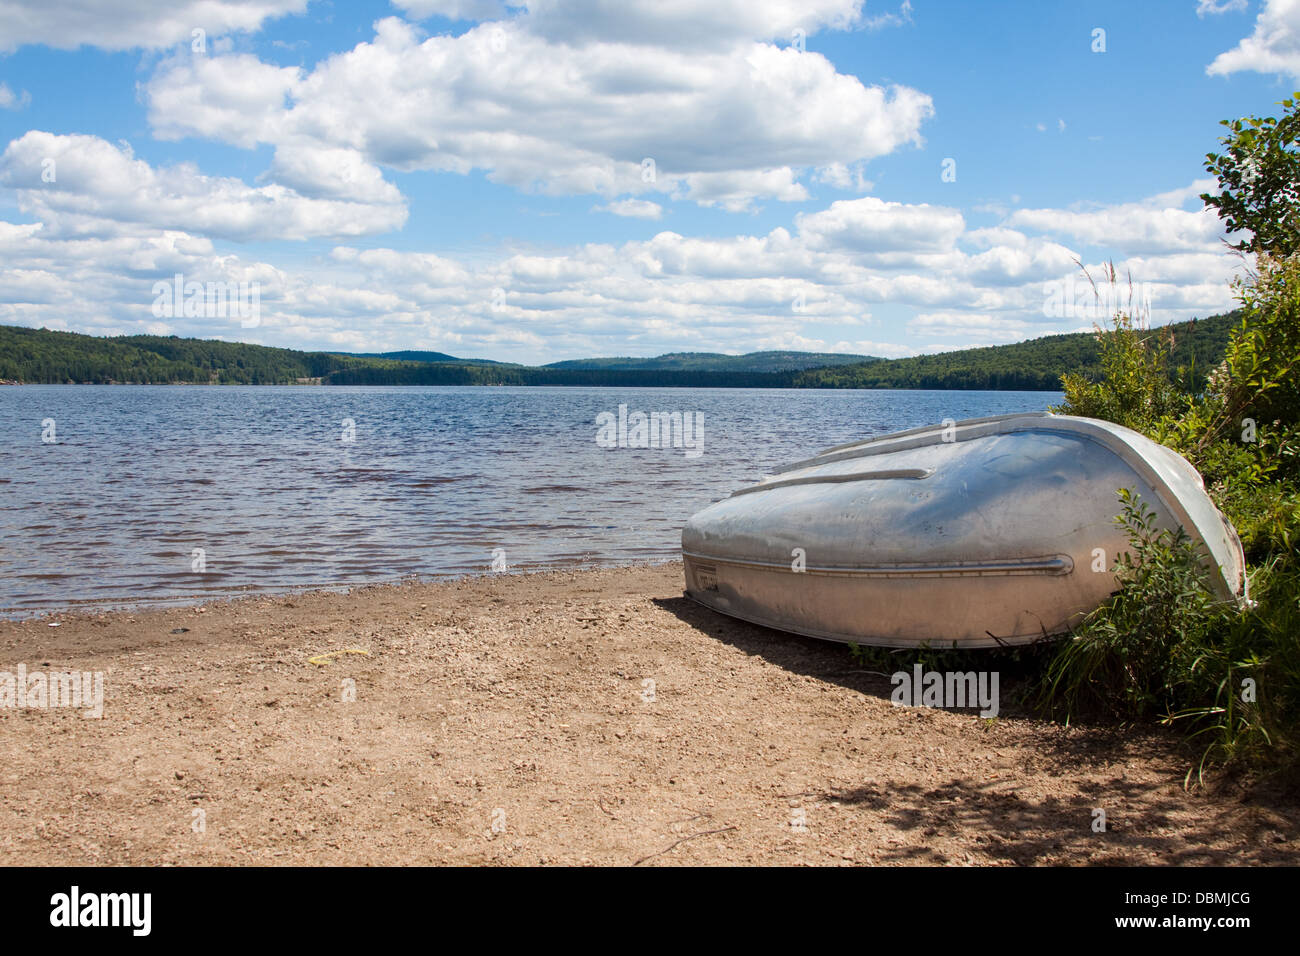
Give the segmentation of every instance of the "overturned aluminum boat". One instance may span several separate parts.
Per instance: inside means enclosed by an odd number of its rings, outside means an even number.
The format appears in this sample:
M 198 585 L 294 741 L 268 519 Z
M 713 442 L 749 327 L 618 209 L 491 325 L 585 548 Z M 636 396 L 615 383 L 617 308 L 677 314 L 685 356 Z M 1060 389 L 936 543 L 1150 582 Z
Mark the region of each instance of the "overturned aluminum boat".
M 869 645 L 985 647 L 1022 644 L 1066 632 L 1115 591 L 1114 560 L 1129 544 L 1114 518 L 1122 510 L 1117 491 L 1127 487 L 1157 513 L 1160 527 L 1183 527 L 1204 552 L 1209 583 L 1222 600 L 1245 600 L 1245 560 L 1235 531 L 1206 495 L 1199 473 L 1180 455 L 1127 428 L 1094 419 L 1038 413 L 976 419 L 910 430 L 835 448 L 787 467 L 693 515 L 681 533 L 687 595 L 710 608 L 747 621 L 810 636 Z

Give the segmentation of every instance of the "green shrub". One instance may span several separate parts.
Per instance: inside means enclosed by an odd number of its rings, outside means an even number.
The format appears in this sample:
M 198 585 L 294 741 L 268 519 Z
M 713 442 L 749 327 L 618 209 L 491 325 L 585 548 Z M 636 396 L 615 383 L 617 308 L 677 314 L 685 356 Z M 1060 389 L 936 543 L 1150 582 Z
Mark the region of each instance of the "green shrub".
M 1166 717 L 1198 700 L 1195 662 L 1207 641 L 1236 613 L 1233 605 L 1225 606 L 1207 587 L 1203 566 L 1204 557 L 1184 529 L 1157 528 L 1157 515 L 1140 499 L 1121 489 L 1122 512 L 1116 520 L 1127 532 L 1130 551 L 1120 554 L 1115 569 L 1120 586 L 1111 599 L 1088 616 L 1049 664 L 1044 683 L 1043 704 L 1066 720 L 1076 716 L 1115 718 Z
M 1172 344 L 1161 333 L 1146 331 L 1125 312 L 1116 316 L 1112 328 L 1098 330 L 1104 375 L 1100 383 L 1065 377 L 1065 403 L 1056 411 L 1105 419 L 1134 428 L 1182 453 L 1202 473 L 1208 493 L 1237 529 L 1247 559 L 1251 601 L 1242 607 L 1219 604 L 1204 581 L 1202 559 L 1183 530 L 1158 529 L 1147 507 L 1124 494 L 1119 520 L 1128 531 L 1130 552 L 1116 565 L 1118 591 L 1084 620 L 1046 668 L 1037 699 L 1044 711 L 1070 719 L 1160 720 L 1183 729 L 1203 746 L 1201 761 L 1300 773 L 1300 456 L 1300 200 L 1300 99 L 1285 100 L 1282 120 L 1253 118 L 1229 122 L 1224 152 L 1208 156 L 1208 168 L 1219 177 L 1221 193 L 1201 197 L 1223 217 L 1226 227 L 1249 234 L 1236 246 L 1256 253 L 1256 275 L 1235 285 L 1242 307 L 1240 324 L 1231 334 L 1223 361 L 1200 382 L 1187 370 L 1171 367 Z
M 1056 411 L 1115 422 L 1138 431 L 1148 431 L 1156 422 L 1182 413 L 1188 398 L 1175 379 L 1185 370 L 1171 371 L 1172 335 L 1168 329 L 1144 329 L 1143 316 L 1135 317 L 1131 312 L 1121 311 L 1114 316 L 1112 328 L 1097 331 L 1102 376 L 1099 382 L 1082 375 L 1069 373 L 1061 378 L 1066 403 Z M 1106 277 L 1113 290 L 1117 283 L 1114 264 L 1107 264 Z
M 1243 766 L 1275 768 L 1293 777 L 1297 771 L 1296 744 L 1300 712 L 1300 563 L 1278 554 L 1256 568 L 1252 575 L 1252 603 L 1240 614 L 1232 617 L 1200 647 L 1191 665 L 1195 691 L 1181 709 L 1166 719 L 1186 727 L 1192 737 L 1204 741 L 1201 767 L 1212 761 Z

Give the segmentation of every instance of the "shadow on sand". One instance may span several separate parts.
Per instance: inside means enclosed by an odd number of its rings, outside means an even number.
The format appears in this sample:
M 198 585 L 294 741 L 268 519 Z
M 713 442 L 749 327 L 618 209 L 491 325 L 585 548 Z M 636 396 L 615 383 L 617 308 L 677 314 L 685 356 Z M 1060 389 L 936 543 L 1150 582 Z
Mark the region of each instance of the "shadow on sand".
M 1191 767 L 1196 755 L 1177 734 L 1157 728 L 1063 727 L 1021 708 L 1003 707 L 1003 716 L 1015 719 L 998 740 L 998 750 L 1012 751 L 1019 764 L 1014 770 L 981 769 L 978 776 L 955 774 L 933 785 L 887 779 L 888 767 L 864 768 L 863 781 L 852 787 L 827 787 L 804 795 L 814 802 L 833 802 L 863 810 L 899 832 L 919 831 L 922 843 L 874 850 L 876 862 L 921 863 L 953 862 L 927 844 L 959 838 L 979 862 L 1129 864 L 1300 863 L 1300 810 L 1293 799 L 1270 787 L 1242 791 L 1229 783 L 1192 793 L 1183 790 L 1181 774 L 1170 773 L 1166 787 L 1126 778 L 1122 764 L 1156 761 Z M 683 597 L 654 599 L 655 604 L 699 632 L 794 673 L 825 681 L 888 702 L 893 687 L 886 674 L 864 672 L 843 645 L 774 630 L 725 616 Z M 1094 831 L 1096 808 L 1106 809 L 1106 832 Z M 961 748 L 964 733 L 956 734 L 952 743 Z M 972 710 L 972 727 L 981 722 Z

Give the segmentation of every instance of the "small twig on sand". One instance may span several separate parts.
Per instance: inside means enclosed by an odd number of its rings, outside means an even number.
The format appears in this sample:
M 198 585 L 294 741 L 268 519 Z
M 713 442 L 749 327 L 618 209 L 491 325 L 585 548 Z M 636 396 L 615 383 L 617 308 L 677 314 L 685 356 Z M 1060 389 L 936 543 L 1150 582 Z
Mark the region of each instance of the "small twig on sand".
M 600 809 L 610 817 L 617 819 L 616 815 L 606 808 L 603 802 L 603 798 L 598 797 L 596 801 Z
M 713 814 L 706 812 L 700 812 L 690 817 L 680 820 L 670 821 L 673 825 L 690 822 L 702 818 L 711 818 Z
M 689 835 L 678 840 L 663 850 L 636 860 L 632 865 L 636 866 L 647 860 L 663 855 L 669 852 L 679 845 L 695 838 L 739 829 L 734 825 L 717 829 L 705 831 Z

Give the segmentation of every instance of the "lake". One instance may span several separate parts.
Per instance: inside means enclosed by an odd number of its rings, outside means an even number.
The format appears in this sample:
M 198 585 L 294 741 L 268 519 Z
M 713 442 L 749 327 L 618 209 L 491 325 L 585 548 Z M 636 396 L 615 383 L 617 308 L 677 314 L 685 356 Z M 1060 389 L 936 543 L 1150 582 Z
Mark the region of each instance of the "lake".
M 418 576 L 565 568 L 670 559 L 678 555 L 681 526 L 693 512 L 791 461 L 836 444 L 941 421 L 1045 409 L 1062 399 L 1058 392 L 612 388 L 405 387 L 18 386 L 0 388 L 0 616 L 13 617 L 71 608 L 195 602 L 247 593 L 318 587 L 341 588 Z M 637 413 L 680 413 L 688 425 L 673 434 L 682 447 L 638 447 Z

